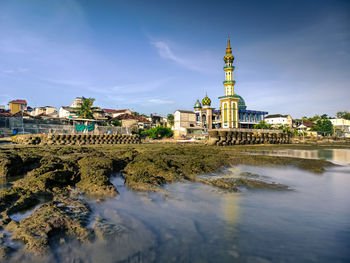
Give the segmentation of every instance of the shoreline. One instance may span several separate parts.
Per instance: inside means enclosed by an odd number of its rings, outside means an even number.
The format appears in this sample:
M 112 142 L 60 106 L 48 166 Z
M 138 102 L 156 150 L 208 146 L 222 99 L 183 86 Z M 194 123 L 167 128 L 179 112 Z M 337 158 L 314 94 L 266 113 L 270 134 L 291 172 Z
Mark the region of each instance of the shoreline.
M 259 166 L 292 166 L 313 173 L 319 174 L 323 173 L 326 167 L 336 166 L 331 162 L 324 160 L 249 154 L 269 150 L 282 150 L 287 149 L 312 150 L 332 148 L 337 149 L 350 149 L 350 144 L 309 144 L 259 145 L 211 146 L 196 144 L 149 143 L 144 144 L 66 146 L 5 145 L 0 147 L 0 174 L 3 178 L 10 179 L 22 173 L 22 177 L 12 182 L 9 188 L 0 189 L 0 226 L 11 233 L 11 236 L 5 235 L 0 236 L 1 244 L 6 244 L 5 240 L 10 238 L 25 243 L 24 249 L 29 252 L 40 255 L 50 251 L 50 241 L 52 233 L 68 235 L 82 242 L 88 242 L 96 237 L 97 229 L 88 229 L 87 224 L 91 211 L 85 200 L 88 197 L 100 202 L 109 197 L 118 196 L 118 190 L 110 181 L 111 175 L 116 172 L 120 172 L 125 181 L 125 186 L 134 191 L 163 191 L 162 185 L 179 181 L 190 181 L 204 183 L 229 191 L 238 192 L 240 187 L 259 188 L 274 190 L 288 190 L 288 186 L 268 183 L 263 182 L 253 175 L 243 175 L 239 178 L 210 180 L 196 177 L 201 174 L 210 174 L 221 171 L 227 167 L 241 164 Z M 33 207 L 37 207 L 32 214 L 17 222 L 10 217 L 14 214 Z M 10 255 L 12 248 L 5 245 L 0 245 L 0 254 L 4 257 Z M 39 232 L 39 236 L 31 235 Z

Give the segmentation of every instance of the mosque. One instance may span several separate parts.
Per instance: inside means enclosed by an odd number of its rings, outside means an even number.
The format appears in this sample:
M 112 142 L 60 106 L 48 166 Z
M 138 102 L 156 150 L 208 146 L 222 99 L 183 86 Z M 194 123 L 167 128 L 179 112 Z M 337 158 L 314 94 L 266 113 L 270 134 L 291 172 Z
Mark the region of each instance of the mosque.
M 233 72 L 235 68 L 233 65 L 234 58 L 230 44 L 230 40 L 229 37 L 226 49 L 226 54 L 224 57 L 225 67 L 224 65 L 225 79 L 223 83 L 225 90 L 225 95 L 218 98 L 220 101 L 220 109 L 211 108 L 211 100 L 207 95 L 203 98 L 202 103 L 198 100 L 196 102 L 194 106 L 194 112 L 196 115 L 196 123 L 197 125 L 207 129 L 226 128 L 228 129 L 233 128 L 251 128 L 262 120 L 264 120 L 264 116 L 269 112 L 252 110 L 247 110 L 247 107 L 243 98 L 234 92 L 235 81 L 233 78 Z

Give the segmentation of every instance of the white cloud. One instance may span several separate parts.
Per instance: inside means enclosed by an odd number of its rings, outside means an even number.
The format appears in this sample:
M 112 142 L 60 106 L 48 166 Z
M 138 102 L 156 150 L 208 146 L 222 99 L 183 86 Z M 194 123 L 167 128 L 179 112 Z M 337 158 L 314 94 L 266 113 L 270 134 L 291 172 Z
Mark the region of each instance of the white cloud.
M 147 100 L 151 103 L 158 104 L 174 104 L 174 102 L 170 100 L 166 100 L 155 98 L 153 99 L 151 99 Z
M 171 60 L 184 67 L 192 70 L 199 71 L 205 71 L 205 67 L 200 67 L 196 65 L 191 61 L 174 54 L 174 53 L 166 42 L 162 41 L 155 41 L 150 43 L 157 49 L 158 53 L 162 58 L 166 59 Z

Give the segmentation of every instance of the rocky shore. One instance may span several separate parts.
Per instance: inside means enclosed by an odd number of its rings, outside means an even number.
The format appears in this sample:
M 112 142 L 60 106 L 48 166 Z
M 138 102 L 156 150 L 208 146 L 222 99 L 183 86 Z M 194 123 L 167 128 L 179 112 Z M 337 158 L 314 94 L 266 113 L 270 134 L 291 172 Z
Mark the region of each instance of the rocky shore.
M 293 166 L 315 173 L 322 173 L 326 167 L 335 165 L 327 161 L 253 154 L 268 150 L 285 149 L 315 149 L 324 148 L 328 146 L 302 145 L 271 145 L 259 146 L 253 145 L 228 147 L 197 145 L 157 144 L 129 145 L 49 146 L 9 145 L 0 147 L 0 176 L 3 186 L 0 192 L 0 256 L 7 257 L 15 248 L 8 245 L 8 240 L 15 240 L 24 244 L 23 250 L 40 255 L 50 251 L 51 240 L 57 236 L 68 236 L 82 242 L 86 242 L 109 235 L 103 233 L 103 229 L 109 229 L 108 222 L 101 218 L 91 225 L 91 210 L 85 198 L 89 198 L 100 202 L 104 199 L 118 195 L 118 189 L 109 181 L 113 172 L 120 172 L 125 181 L 126 186 L 135 191 L 162 191 L 163 184 L 179 181 L 193 181 L 208 184 L 229 191 L 239 191 L 240 187 L 253 188 L 261 188 L 275 190 L 288 190 L 288 186 L 260 181 L 259 175 L 249 174 L 242 174 L 237 178 L 198 176 L 218 172 L 224 168 L 240 164 L 264 166 Z M 34 210 L 25 218 L 16 221 L 13 214 L 30 209 Z M 332 144 L 332 148 L 342 148 L 350 146 L 344 144 L 336 145 Z

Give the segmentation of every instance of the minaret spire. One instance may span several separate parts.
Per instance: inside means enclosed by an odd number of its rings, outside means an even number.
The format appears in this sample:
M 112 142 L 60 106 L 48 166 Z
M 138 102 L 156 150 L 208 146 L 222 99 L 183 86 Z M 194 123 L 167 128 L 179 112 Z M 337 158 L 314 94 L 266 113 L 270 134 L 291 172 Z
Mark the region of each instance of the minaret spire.
M 229 34 L 228 35 L 228 41 L 226 50 L 226 54 L 232 54 L 232 50 L 230 45 L 230 41 Z

